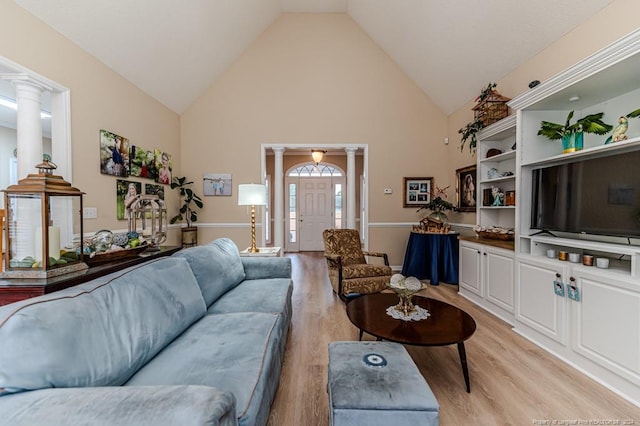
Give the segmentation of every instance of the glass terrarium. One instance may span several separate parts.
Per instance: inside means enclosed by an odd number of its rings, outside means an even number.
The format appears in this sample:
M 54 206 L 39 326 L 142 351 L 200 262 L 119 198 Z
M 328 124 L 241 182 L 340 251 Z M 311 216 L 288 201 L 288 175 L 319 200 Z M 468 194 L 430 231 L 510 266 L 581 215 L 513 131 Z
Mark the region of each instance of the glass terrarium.
M 134 201 L 127 207 L 129 220 L 129 224 L 128 228 L 129 232 L 135 232 L 142 236 L 144 241 L 149 243 L 149 250 L 159 249 L 159 246 L 166 240 L 167 220 L 167 211 L 164 201 L 156 195 L 138 195 Z
M 74 240 L 79 241 L 83 233 L 82 212 L 82 199 L 83 193 L 59 176 L 51 174 L 57 166 L 46 160 L 37 166 L 38 174 L 30 174 L 16 185 L 12 185 L 3 191 L 6 211 L 7 247 L 5 254 L 6 271 L 1 275 L 6 278 L 48 278 L 87 268 L 81 250 L 76 250 Z

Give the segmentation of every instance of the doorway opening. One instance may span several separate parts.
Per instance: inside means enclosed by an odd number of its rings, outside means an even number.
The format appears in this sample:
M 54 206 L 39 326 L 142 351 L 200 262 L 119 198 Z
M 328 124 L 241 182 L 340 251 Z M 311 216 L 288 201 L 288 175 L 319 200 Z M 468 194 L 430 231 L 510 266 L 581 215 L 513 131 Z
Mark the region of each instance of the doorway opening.
M 322 251 L 324 247 L 322 237 L 322 230 L 330 228 L 344 228 L 343 199 L 343 193 L 345 189 L 345 174 L 339 167 L 329 164 L 320 164 L 308 163 L 295 166 L 286 173 L 285 182 L 285 234 L 287 238 L 285 242 L 285 251 Z

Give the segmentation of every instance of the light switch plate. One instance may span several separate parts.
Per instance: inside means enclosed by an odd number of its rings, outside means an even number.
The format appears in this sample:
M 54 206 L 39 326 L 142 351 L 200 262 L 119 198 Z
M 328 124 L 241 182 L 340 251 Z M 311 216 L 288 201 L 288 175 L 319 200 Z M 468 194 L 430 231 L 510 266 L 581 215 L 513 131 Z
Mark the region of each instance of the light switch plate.
M 97 219 L 97 208 L 93 207 L 84 207 L 83 210 L 83 219 Z

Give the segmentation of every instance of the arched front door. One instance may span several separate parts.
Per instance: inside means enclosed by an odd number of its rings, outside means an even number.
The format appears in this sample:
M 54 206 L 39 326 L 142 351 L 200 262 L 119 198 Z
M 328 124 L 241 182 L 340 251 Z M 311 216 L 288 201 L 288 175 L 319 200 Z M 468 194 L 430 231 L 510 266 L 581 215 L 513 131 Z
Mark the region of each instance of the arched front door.
M 331 164 L 319 164 L 308 163 L 295 166 L 287 172 L 285 181 L 286 219 L 285 231 L 288 236 L 285 249 L 289 251 L 323 251 L 322 230 L 330 228 L 343 228 L 342 201 L 345 187 L 343 171 Z

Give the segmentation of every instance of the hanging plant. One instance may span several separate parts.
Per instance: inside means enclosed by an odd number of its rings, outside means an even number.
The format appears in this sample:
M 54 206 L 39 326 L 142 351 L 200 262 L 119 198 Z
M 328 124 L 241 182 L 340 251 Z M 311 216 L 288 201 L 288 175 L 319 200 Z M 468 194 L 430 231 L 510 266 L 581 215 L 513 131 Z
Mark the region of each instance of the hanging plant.
M 466 141 L 469 140 L 469 150 L 472 155 L 477 145 L 477 132 L 485 127 L 482 121 L 478 120 L 474 120 L 462 128 L 458 130 L 458 133 L 462 135 L 461 140 L 460 150 L 463 151 Z
M 475 98 L 476 105 L 472 109 L 474 112 L 474 120 L 457 131 L 462 135 L 460 149 L 463 150 L 465 144 L 469 139 L 469 149 L 472 156 L 475 151 L 477 144 L 477 132 L 483 128 L 508 116 L 508 107 L 506 103 L 511 99 L 501 95 L 496 89 L 497 83 L 489 83 L 486 87 L 481 90 L 480 95 Z

